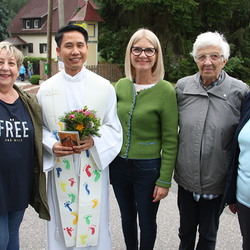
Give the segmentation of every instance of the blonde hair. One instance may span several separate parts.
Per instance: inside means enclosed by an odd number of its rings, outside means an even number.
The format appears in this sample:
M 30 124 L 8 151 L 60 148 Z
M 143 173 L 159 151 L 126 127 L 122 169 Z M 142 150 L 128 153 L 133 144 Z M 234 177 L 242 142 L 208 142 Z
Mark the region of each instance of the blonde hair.
M 12 57 L 13 55 L 17 62 L 17 67 L 20 68 L 21 64 L 22 66 L 24 56 L 23 56 L 22 52 L 18 49 L 12 44 L 8 42 L 4 41 L 3 41 L 1 42 L 0 43 L 0 51 L 5 50 L 7 54 L 7 56 L 11 57 L 11 55 Z
M 127 46 L 125 57 L 125 73 L 126 77 L 132 81 L 135 77 L 135 70 L 131 63 L 131 49 L 136 42 L 141 39 L 144 38 L 148 39 L 152 44 L 157 51 L 157 59 L 152 69 L 152 75 L 157 78 L 159 79 L 163 79 L 165 74 L 163 60 L 162 51 L 161 46 L 159 40 L 155 34 L 151 31 L 147 29 L 143 28 L 141 28 L 134 33 L 130 39 L 130 40 Z

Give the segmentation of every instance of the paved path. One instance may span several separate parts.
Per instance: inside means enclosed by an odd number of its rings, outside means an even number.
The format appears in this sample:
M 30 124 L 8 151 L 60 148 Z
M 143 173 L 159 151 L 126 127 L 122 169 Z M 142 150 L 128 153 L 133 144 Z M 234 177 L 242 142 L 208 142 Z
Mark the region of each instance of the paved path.
M 170 192 L 168 197 L 161 202 L 158 214 L 158 232 L 155 246 L 155 250 L 177 250 L 179 242 L 178 235 L 179 216 L 176 201 L 176 185 L 174 184 Z M 38 218 L 37 214 L 35 213 L 33 209 L 29 207 L 26 212 L 21 228 L 20 234 L 21 250 L 44 250 L 46 245 L 46 222 Z M 241 249 L 241 239 L 237 217 L 231 213 L 226 209 L 221 217 L 220 224 L 220 228 L 218 233 L 217 250 L 237 250 Z M 118 207 L 111 188 L 110 191 L 111 218 L 112 230 L 112 234 L 113 250 L 125 250 L 121 228 L 120 217 Z
M 27 91 L 29 93 L 36 94 L 39 89 L 40 86 L 38 85 L 32 85 L 30 82 L 26 81 L 22 82 L 20 81 L 16 81 L 15 84 L 21 88 L 23 90 Z
M 176 205 L 177 193 L 177 187 L 175 183 L 169 193 L 168 197 L 163 200 L 160 205 L 158 215 L 158 232 L 155 246 L 155 250 L 177 250 L 179 242 L 178 233 L 179 218 L 177 204 Z M 46 222 L 40 219 L 30 206 L 26 211 L 23 222 L 21 226 L 20 234 L 21 250 L 44 250 L 46 245 Z M 221 216 L 216 250 L 237 250 L 241 249 L 241 237 L 238 223 L 237 216 L 232 214 L 227 208 Z M 113 250 L 125 250 L 125 247 L 121 230 L 121 225 L 119 211 L 112 189 L 110 187 L 110 198 L 111 214 L 112 234 Z M 30 83 L 17 82 L 17 85 L 28 92 L 35 93 L 39 90 L 39 86 L 28 84 Z M 59 248 L 54 250 L 60 250 Z

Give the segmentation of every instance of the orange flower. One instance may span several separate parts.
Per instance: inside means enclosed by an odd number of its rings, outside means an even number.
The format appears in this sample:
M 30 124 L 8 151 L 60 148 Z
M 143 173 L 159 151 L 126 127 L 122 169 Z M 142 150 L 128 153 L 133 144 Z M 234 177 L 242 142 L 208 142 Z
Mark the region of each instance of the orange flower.
M 76 130 L 79 131 L 83 131 L 85 127 L 84 126 L 83 124 L 79 124 L 76 126 Z

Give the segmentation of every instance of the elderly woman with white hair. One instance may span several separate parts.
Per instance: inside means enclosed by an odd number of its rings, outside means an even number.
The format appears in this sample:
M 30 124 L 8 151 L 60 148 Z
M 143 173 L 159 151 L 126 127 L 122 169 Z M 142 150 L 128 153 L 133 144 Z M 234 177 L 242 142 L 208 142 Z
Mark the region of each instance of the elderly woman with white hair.
M 209 249 L 215 249 L 217 232 L 219 225 L 220 208 L 226 180 L 231 148 L 231 142 L 237 125 L 239 121 L 241 104 L 249 90 L 247 85 L 241 81 L 229 76 L 223 69 L 229 57 L 230 51 L 229 45 L 222 34 L 215 32 L 207 32 L 199 35 L 196 40 L 193 46 L 193 50 L 191 54 L 194 58 L 199 70 L 195 75 L 184 77 L 177 82 L 176 87 L 179 115 L 179 147 L 177 160 L 174 177 L 178 185 L 178 205 L 180 216 L 180 225 L 179 229 L 180 245 L 179 250 L 188 250 L 195 249 L 195 243 L 197 228 L 199 226 L 199 237 L 196 249 L 204 250 Z
M 0 42 L 0 112 L 1 116 L 0 121 L 0 149 L 1 147 L 0 161 L 0 249 L 19 249 L 19 228 L 22 221 L 25 210 L 30 203 L 33 206 L 41 218 L 49 220 L 50 218 L 46 195 L 46 182 L 42 167 L 42 117 L 41 110 L 37 102 L 36 97 L 20 90 L 14 83 L 19 74 L 19 70 L 23 60 L 23 55 L 18 49 L 8 42 Z
M 125 61 L 125 70 L 126 78 L 120 79 L 116 85 L 116 91 L 118 102 L 118 114 L 123 130 L 123 145 L 119 156 L 114 160 L 110 166 L 110 176 L 116 198 L 120 207 L 122 222 L 122 227 L 127 250 L 153 250 L 155 241 L 157 229 L 156 221 L 156 217 L 160 201 L 167 196 L 171 185 L 173 169 L 175 164 L 177 152 L 177 138 L 178 114 L 176 98 L 176 94 L 172 85 L 163 79 L 164 75 L 164 70 L 161 46 L 158 38 L 153 32 L 147 29 L 140 29 L 132 35 L 127 46 Z M 140 233 L 140 241 L 138 239 L 137 214 L 139 219 Z

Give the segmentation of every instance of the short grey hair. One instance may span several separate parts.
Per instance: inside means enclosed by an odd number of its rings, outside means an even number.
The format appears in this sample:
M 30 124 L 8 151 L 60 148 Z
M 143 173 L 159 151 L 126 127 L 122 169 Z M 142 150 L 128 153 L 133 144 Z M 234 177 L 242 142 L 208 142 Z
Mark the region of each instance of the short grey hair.
M 0 41 L 0 51 L 5 50 L 6 50 L 7 55 L 11 57 L 12 55 L 16 59 L 17 63 L 18 70 L 20 68 L 23 62 L 23 59 L 24 57 L 21 51 L 18 49 L 12 44 L 6 41 L 2 41 L 1 43 Z
M 193 45 L 193 51 L 190 53 L 193 57 L 196 62 L 196 57 L 199 50 L 205 48 L 205 47 L 214 46 L 220 48 L 222 51 L 223 56 L 224 60 L 227 60 L 229 58 L 230 54 L 230 47 L 223 34 L 221 34 L 217 32 L 204 32 L 206 33 L 201 33 L 201 34 L 197 36 L 195 43 Z

